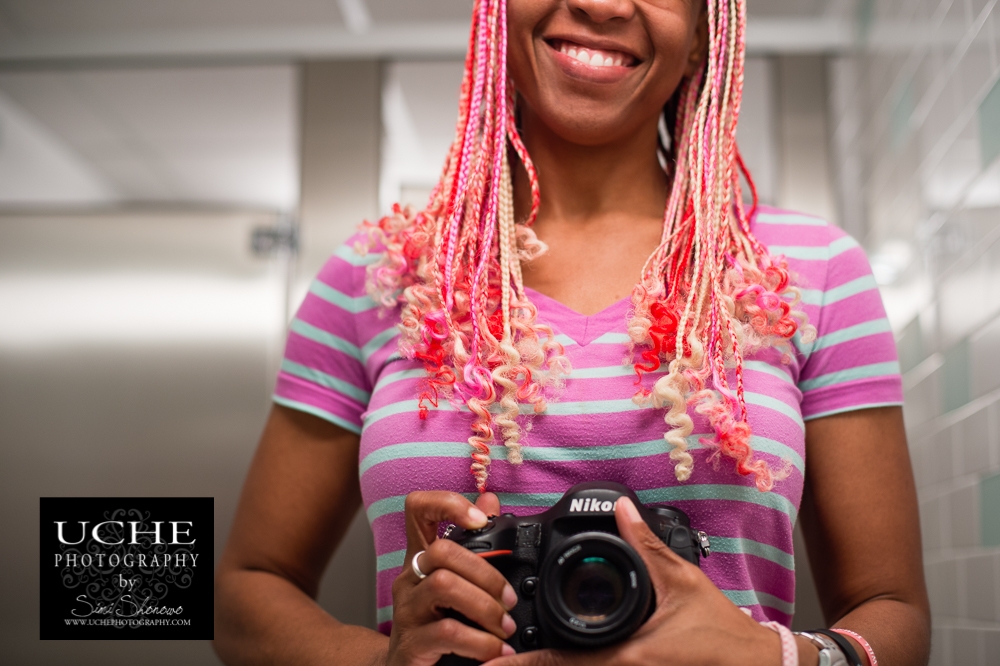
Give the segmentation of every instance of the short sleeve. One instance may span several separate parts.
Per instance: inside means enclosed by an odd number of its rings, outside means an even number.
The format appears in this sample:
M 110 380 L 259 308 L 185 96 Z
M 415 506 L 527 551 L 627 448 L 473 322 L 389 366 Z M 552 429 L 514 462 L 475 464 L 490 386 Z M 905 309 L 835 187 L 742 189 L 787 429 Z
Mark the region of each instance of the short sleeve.
M 901 375 L 894 338 L 876 282 L 864 251 L 856 241 L 837 227 L 828 224 L 828 238 L 825 283 L 819 293 L 814 293 L 820 307 L 818 317 L 811 322 L 818 330 L 814 343 L 800 346 L 805 360 L 797 384 L 802 394 L 802 413 L 805 420 L 866 408 L 903 404 Z
M 364 291 L 366 265 L 375 260 L 378 256 L 362 256 L 354 250 L 355 237 L 342 247 L 328 260 L 312 283 L 306 296 L 290 325 L 284 355 L 277 378 L 273 400 L 278 404 L 315 415 L 354 433 L 361 433 L 362 417 L 370 400 L 371 384 L 365 365 L 363 334 L 359 334 L 358 317 L 361 313 L 373 311 L 377 305 Z

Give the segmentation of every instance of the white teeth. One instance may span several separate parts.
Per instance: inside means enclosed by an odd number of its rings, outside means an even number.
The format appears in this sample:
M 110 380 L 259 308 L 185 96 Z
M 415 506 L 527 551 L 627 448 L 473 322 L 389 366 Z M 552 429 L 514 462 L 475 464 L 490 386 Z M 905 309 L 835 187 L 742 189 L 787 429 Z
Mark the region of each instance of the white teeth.
M 560 47 L 560 52 L 578 61 L 583 64 L 595 67 L 623 66 L 625 57 L 621 54 L 608 54 L 598 51 L 592 52 L 586 49 L 568 45 L 564 43 Z

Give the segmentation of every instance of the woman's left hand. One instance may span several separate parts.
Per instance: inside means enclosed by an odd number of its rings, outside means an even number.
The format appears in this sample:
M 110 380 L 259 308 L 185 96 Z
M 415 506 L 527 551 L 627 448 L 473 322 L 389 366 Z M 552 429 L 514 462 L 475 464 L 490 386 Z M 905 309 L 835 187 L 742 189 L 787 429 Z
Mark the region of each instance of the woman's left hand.
M 703 666 L 707 664 L 738 664 L 742 666 L 779 666 L 781 662 L 781 647 L 778 633 L 762 626 L 745 614 L 725 596 L 698 567 L 681 558 L 659 540 L 640 517 L 633 504 L 623 496 L 617 503 L 616 518 L 621 536 L 639 553 L 647 567 L 655 590 L 657 606 L 652 616 L 628 641 L 601 650 L 581 652 L 548 650 L 538 650 L 492 660 L 486 666 L 584 666 L 613 664 L 617 666 L 651 666 L 659 664 L 674 666 Z

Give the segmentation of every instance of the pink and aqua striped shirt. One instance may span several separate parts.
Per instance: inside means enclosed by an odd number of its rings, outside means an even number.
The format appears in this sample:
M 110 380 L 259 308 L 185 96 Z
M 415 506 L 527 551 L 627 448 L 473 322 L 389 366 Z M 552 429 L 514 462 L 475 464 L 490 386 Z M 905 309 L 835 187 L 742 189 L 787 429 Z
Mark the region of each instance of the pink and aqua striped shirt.
M 499 495 L 504 510 L 523 516 L 548 509 L 571 485 L 588 480 L 612 480 L 630 486 L 645 504 L 670 504 L 686 511 L 695 527 L 709 533 L 714 554 L 702 562 L 705 573 L 736 604 L 750 609 L 757 620 L 792 621 L 795 595 L 793 531 L 802 494 L 805 466 L 804 421 L 851 410 L 902 404 L 902 387 L 893 336 L 866 255 L 854 239 L 821 219 L 765 208 L 754 219 L 754 232 L 774 255 L 784 255 L 803 290 L 804 309 L 819 335 L 810 345 L 796 340 L 796 355 L 786 366 L 776 350 L 766 350 L 746 360 L 745 386 L 754 450 L 776 468 L 790 460 L 793 472 L 769 493 L 758 492 L 752 478 L 738 476 L 730 459 L 723 458 L 717 469 L 706 459 L 710 453 L 698 440 L 709 432 L 705 419 L 693 413 L 695 432 L 689 440 L 696 466 L 689 482 L 677 482 L 663 437 L 663 411 L 634 405 L 635 374 L 631 365 L 623 365 L 628 299 L 587 317 L 538 292 L 530 292 L 540 320 L 554 327 L 574 368 L 563 389 L 526 436 L 522 466 L 507 464 L 502 445 L 495 446 L 488 487 Z M 377 617 L 380 631 L 390 632 L 392 612 L 391 581 L 400 573 L 406 545 L 403 510 L 405 496 L 411 491 L 441 489 L 475 495 L 468 442 L 471 415 L 446 403 L 420 421 L 417 400 L 423 369 L 398 354 L 396 320 L 380 311 L 365 291 L 365 271 L 378 255 L 359 256 L 351 240 L 335 252 L 318 275 L 291 325 L 274 399 L 279 404 L 313 414 L 361 435 L 359 470 L 364 504 L 374 535 L 377 558 Z

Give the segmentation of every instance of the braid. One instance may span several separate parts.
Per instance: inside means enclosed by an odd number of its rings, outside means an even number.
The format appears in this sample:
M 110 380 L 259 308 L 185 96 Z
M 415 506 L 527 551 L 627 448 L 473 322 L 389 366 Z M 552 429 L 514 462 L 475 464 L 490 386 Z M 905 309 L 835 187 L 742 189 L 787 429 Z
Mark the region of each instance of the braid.
M 399 208 L 369 228 L 369 248 L 384 247 L 383 257 L 369 269 L 369 291 L 385 308 L 400 306 L 401 352 L 423 363 L 427 376 L 419 398 L 419 417 L 425 420 L 442 397 L 472 412 L 471 471 L 481 492 L 486 489 L 491 444 L 499 431 L 510 463 L 522 463 L 522 404 L 535 414 L 546 411 L 546 394 L 559 387 L 570 366 L 551 329 L 537 322 L 537 310 L 527 297 L 520 267 L 547 250 L 531 229 L 541 204 L 538 175 L 517 129 L 514 88 L 507 71 L 506 0 L 476 0 L 461 92 L 456 133 L 439 182 L 424 211 Z M 709 57 L 694 75 L 685 79 L 663 112 L 672 141 L 664 153 L 672 180 L 660 244 L 647 260 L 631 297 L 632 311 L 627 322 L 638 388 L 634 401 L 665 410 L 666 440 L 678 480 L 689 480 L 694 462 L 686 440 L 694 430 L 690 410 L 706 416 L 714 431 L 712 458 L 733 457 L 738 473 L 753 476 L 759 489 L 766 492 L 788 469 L 774 471 L 752 453 L 744 390 L 744 357 L 770 345 L 791 353 L 790 340 L 798 331 L 806 341 L 814 332 L 799 309 L 799 291 L 792 286 L 784 257 L 772 257 L 751 231 L 750 221 L 756 209 L 756 192 L 737 148 L 736 133 L 742 98 L 746 29 L 746 0 L 708 0 Z M 526 220 L 515 221 L 509 147 L 527 172 L 532 208 Z M 742 203 L 741 173 L 749 184 L 754 201 L 748 214 Z M 644 377 L 667 363 L 650 389 L 643 386 Z

